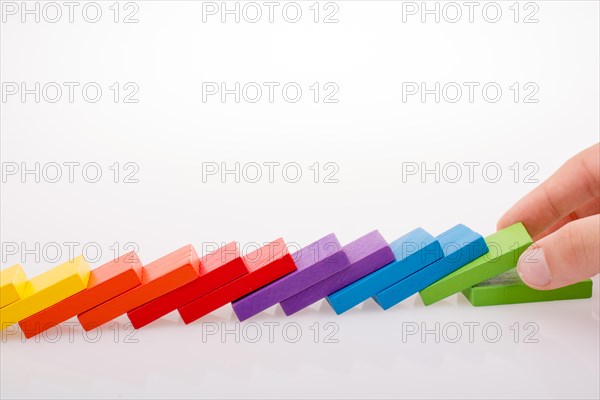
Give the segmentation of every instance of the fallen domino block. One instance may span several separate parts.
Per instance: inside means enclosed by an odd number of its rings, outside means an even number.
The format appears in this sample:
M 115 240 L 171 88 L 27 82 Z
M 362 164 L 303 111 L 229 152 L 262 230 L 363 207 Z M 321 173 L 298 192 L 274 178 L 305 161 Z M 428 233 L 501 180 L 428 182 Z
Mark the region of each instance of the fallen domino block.
M 407 298 L 461 267 L 488 252 L 488 248 L 482 236 L 463 225 L 460 224 L 439 235 L 437 239 L 442 247 L 444 253 L 444 257 L 424 268 L 412 274 L 374 296 L 375 301 L 384 309 L 387 309 Z
M 551 290 L 538 290 L 528 287 L 520 278 L 515 268 L 495 277 L 462 291 L 462 293 L 469 301 L 474 306 L 483 306 L 513 304 L 521 303 L 576 299 L 592 298 L 592 281 L 588 279 L 569 286 Z
M 232 242 L 201 258 L 199 268 L 199 276 L 191 282 L 177 289 L 128 312 L 128 316 L 134 327 L 138 329 L 152 322 L 186 304 L 240 277 L 248 272 L 246 264 L 239 253 L 237 242 Z
M 23 268 L 19 263 L 10 267 L 0 271 L 0 308 L 4 307 L 21 299 L 27 282 L 27 278 Z
M 469 263 L 429 286 L 421 291 L 420 295 L 425 305 L 429 305 L 502 273 L 516 266 L 520 255 L 532 244 L 532 240 L 522 223 L 517 223 L 493 234 L 485 238 L 486 243 L 490 251 L 486 254 Z
M 280 238 L 244 256 L 243 258 L 248 268 L 248 273 L 219 288 L 204 295 L 178 309 L 183 321 L 188 324 L 215 310 L 252 292 L 296 270 L 296 266 L 283 239 Z
M 251 293 L 232 303 L 233 308 L 239 320 L 243 321 L 292 296 L 300 292 L 347 267 L 349 263 L 347 256 L 341 251 L 342 247 L 334 234 L 330 234 L 292 254 L 297 270 L 276 281 L 269 284 L 256 291 Z
M 375 230 L 344 246 L 342 250 L 346 255 L 350 263 L 348 267 L 295 295 L 288 298 L 280 303 L 286 315 L 291 315 L 309 306 L 314 303 L 390 263 L 395 260 L 394 254 L 388 244 L 378 231 Z
M 142 268 L 140 260 L 135 252 L 130 252 L 91 271 L 86 289 L 71 296 L 19 322 L 21 329 L 27 338 L 30 338 L 117 296 L 141 284 L 142 280 Z
M 142 268 L 142 284 L 77 316 L 83 328 L 87 331 L 94 329 L 154 299 L 180 287 L 194 280 L 198 275 L 199 259 L 192 245 L 188 245 L 156 260 Z
M 327 300 L 338 315 L 365 301 L 390 286 L 441 258 L 443 253 L 440 243 L 432 236 L 420 227 L 389 244 L 395 256 L 395 261 L 351 284 L 327 296 Z
M 90 272 L 89 265 L 81 255 L 33 278 L 26 283 L 22 298 L 0 309 L 0 322 L 2 330 L 69 297 L 85 289 L 88 283 Z

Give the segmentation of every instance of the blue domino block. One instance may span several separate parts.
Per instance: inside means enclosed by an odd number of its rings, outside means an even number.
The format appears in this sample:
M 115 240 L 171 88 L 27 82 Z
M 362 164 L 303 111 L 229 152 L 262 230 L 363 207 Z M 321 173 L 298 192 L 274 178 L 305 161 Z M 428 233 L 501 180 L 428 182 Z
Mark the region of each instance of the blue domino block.
M 338 315 L 363 302 L 399 281 L 443 257 L 443 251 L 439 241 L 420 227 L 389 244 L 397 260 L 355 282 L 327 296 L 327 300 Z
M 444 257 L 408 276 L 391 286 L 378 293 L 374 297 L 375 301 L 384 309 L 387 309 L 425 288 L 447 275 L 468 263 L 488 252 L 488 248 L 482 236 L 463 225 L 459 224 L 436 237 L 443 249 Z

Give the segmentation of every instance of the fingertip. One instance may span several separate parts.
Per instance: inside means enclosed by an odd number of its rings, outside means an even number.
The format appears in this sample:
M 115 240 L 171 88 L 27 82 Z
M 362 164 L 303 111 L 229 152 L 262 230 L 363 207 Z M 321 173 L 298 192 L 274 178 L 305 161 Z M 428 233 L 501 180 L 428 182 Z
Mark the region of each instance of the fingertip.
M 537 241 L 522 254 L 517 263 L 517 270 L 523 282 L 534 289 L 547 290 L 559 288 L 570 285 L 591 277 L 598 273 L 600 262 L 600 216 L 596 215 L 571 222 L 552 233 Z
M 520 213 L 516 212 L 512 209 L 504 213 L 501 217 L 497 222 L 496 227 L 497 230 L 501 230 L 520 222 L 526 225 L 523 218 L 521 217 Z M 530 230 L 525 226 L 528 231 Z
M 500 230 L 505 228 L 511 225 L 510 220 L 510 216 L 509 212 L 505 212 L 500 218 L 497 222 L 496 227 L 497 230 Z
M 530 287 L 540 290 L 546 289 L 552 281 L 552 276 L 544 252 L 544 250 L 535 244 L 532 244 L 520 257 L 517 266 L 517 271 L 522 281 Z

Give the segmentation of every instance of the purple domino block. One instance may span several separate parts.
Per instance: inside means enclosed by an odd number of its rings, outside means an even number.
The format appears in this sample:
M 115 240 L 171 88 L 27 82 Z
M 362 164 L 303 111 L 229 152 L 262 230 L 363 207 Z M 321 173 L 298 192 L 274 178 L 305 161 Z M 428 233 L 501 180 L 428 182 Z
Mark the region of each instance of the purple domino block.
M 350 261 L 350 266 L 339 272 L 306 289 L 299 293 L 288 298 L 280 303 L 286 315 L 291 315 L 300 310 L 333 293 L 392 262 L 395 261 L 395 256 L 389 245 L 379 232 L 375 230 L 346 245 L 342 249 Z
M 349 266 L 350 262 L 335 235 L 332 233 L 292 254 L 297 270 L 233 302 L 232 306 L 239 320 L 243 321 L 296 294 L 341 271 Z

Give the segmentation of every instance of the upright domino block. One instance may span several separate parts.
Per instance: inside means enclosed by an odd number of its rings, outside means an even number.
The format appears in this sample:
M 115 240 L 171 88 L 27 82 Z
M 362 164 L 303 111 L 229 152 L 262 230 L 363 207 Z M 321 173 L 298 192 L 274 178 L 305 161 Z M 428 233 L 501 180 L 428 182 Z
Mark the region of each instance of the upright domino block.
M 462 293 L 469 301 L 474 306 L 480 306 L 501 305 L 534 302 L 541 302 L 558 300 L 581 299 L 592 297 L 592 281 L 588 279 L 569 286 L 551 290 L 538 290 L 528 287 L 519 277 L 515 268 L 511 270 L 462 291 Z
M 24 269 L 19 263 L 10 267 L 0 271 L 0 308 L 4 307 L 21 299 L 27 282 L 27 278 Z
M 134 327 L 138 329 L 152 322 L 186 304 L 248 273 L 246 264 L 239 252 L 237 242 L 232 242 L 202 257 L 199 266 L 199 276 L 191 282 L 177 289 L 128 312 L 128 316 Z
M 418 228 L 394 241 L 390 245 L 396 260 L 380 269 L 349 285 L 329 295 L 326 299 L 338 315 L 374 296 L 381 291 L 443 257 L 443 251 L 439 242 L 423 229 Z
M 239 320 L 243 321 L 292 296 L 349 266 L 349 260 L 342 250 L 342 247 L 334 234 L 330 234 L 292 254 L 297 270 L 259 289 L 232 303 L 233 308 Z
M 424 268 L 412 274 L 374 296 L 375 301 L 384 309 L 387 309 L 416 293 L 471 261 L 487 253 L 488 249 L 483 237 L 465 226 L 460 224 L 439 235 L 437 239 L 442 247 L 444 253 L 444 257 Z
M 30 338 L 117 296 L 141 284 L 142 280 L 142 265 L 136 253 L 130 252 L 91 271 L 88 284 L 86 289 L 67 298 L 19 322 L 21 329 L 27 338 Z
M 83 328 L 88 331 L 104 324 L 150 301 L 182 286 L 198 277 L 199 259 L 192 245 L 187 245 L 153 262 L 142 268 L 142 284 L 77 316 Z
M 280 238 L 244 256 L 243 258 L 248 268 L 248 273 L 221 287 L 202 296 L 178 309 L 183 321 L 188 324 L 217 309 L 294 271 L 296 267 L 283 239 Z
M 6 306 L 0 309 L 0 323 L 3 330 L 10 326 L 63 300 L 85 289 L 88 283 L 90 271 L 89 265 L 81 255 L 33 278 L 27 282 L 21 299 Z
M 394 261 L 395 259 L 394 254 L 388 244 L 377 230 L 369 233 L 350 243 L 343 247 L 343 251 L 346 255 L 350 263 L 348 267 L 295 295 L 288 298 L 280 303 L 286 315 L 291 315 L 300 310 L 331 294 Z
M 495 276 L 515 267 L 520 255 L 532 244 L 532 240 L 522 223 L 517 223 L 485 238 L 486 243 L 490 251 L 486 254 L 476 259 L 422 290 L 420 295 L 425 305 L 429 305 Z

